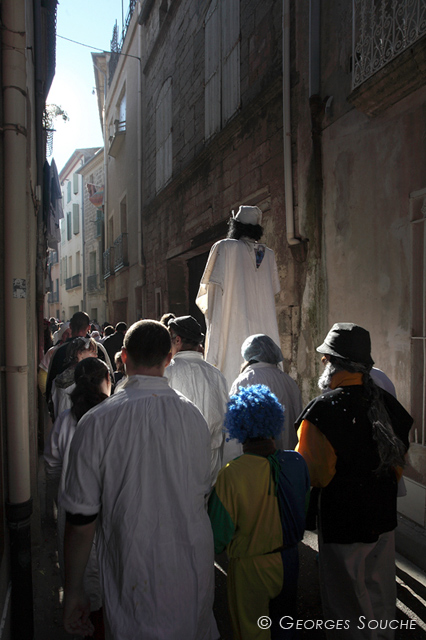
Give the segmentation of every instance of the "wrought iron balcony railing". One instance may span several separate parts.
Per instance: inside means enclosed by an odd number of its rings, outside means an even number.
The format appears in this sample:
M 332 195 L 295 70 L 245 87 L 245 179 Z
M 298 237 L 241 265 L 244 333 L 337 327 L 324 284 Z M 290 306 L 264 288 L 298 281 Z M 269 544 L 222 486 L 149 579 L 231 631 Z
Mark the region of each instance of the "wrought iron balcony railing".
M 426 3 L 422 0 L 353 0 L 353 60 L 352 89 L 356 88 L 380 69 L 426 34 Z
M 65 282 L 66 290 L 69 290 L 81 286 L 81 274 L 77 274 L 69 278 L 67 278 Z
M 114 270 L 117 271 L 123 267 L 128 266 L 128 249 L 127 240 L 128 234 L 123 232 L 114 242 L 114 249 L 115 255 Z
M 119 55 L 122 49 L 136 4 L 137 0 L 129 0 L 129 5 L 122 31 L 120 42 L 118 40 L 118 28 L 116 23 L 114 27 L 112 39 L 110 43 L 110 48 L 111 54 L 109 62 L 109 75 L 109 85 L 111 84 L 118 62 L 120 56 Z
M 114 247 L 111 247 L 103 253 L 103 265 L 104 279 L 106 279 L 114 274 Z
M 49 292 L 48 295 L 48 304 L 51 304 L 59 302 L 59 292 L 57 291 L 55 292 Z

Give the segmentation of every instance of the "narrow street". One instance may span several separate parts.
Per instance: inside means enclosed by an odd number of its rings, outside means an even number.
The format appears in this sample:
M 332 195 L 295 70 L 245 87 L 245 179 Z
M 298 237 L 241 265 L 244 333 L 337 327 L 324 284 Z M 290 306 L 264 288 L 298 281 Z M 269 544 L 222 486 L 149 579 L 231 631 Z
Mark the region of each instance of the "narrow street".
M 64 631 L 62 624 L 61 595 L 59 570 L 56 558 L 56 525 L 51 507 L 51 499 L 46 488 L 43 465 L 40 460 L 39 484 L 40 510 L 34 514 L 35 523 L 33 537 L 33 564 L 35 640 L 68 640 L 72 637 Z M 397 555 L 397 618 L 400 627 L 396 633 L 395 640 L 426 640 L 426 575 L 402 557 Z M 317 553 L 317 535 L 307 531 L 300 547 L 300 567 L 298 608 L 299 638 L 321 640 L 325 637 L 325 631 L 320 628 L 322 619 L 321 604 L 319 591 Z M 217 560 L 215 571 L 216 587 L 214 611 L 222 640 L 233 640 L 226 600 L 226 578 L 225 574 L 227 566 L 226 554 L 222 554 Z

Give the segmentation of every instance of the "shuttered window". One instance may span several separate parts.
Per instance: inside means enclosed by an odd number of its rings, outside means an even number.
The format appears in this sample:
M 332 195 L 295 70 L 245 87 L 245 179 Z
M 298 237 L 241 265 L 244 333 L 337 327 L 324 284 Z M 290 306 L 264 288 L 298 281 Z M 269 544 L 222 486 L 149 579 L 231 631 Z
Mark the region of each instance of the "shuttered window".
M 239 108 L 240 102 L 240 0 L 213 0 L 207 13 L 205 21 L 205 139 L 209 138 L 221 129 Z
M 157 192 L 169 181 L 172 175 L 172 83 L 171 78 L 168 78 L 163 85 L 158 96 L 156 107 L 156 147 L 157 151 L 156 160 L 156 188 Z
M 76 173 L 74 173 L 73 176 L 73 190 L 74 194 L 78 194 L 79 188 L 79 175 Z
M 73 204 L 73 232 L 76 236 L 80 231 L 80 209 L 79 204 Z
M 220 17 L 220 11 L 218 0 L 213 0 L 208 11 L 205 22 L 205 135 L 206 139 L 210 138 L 213 134 L 220 130 L 221 124 L 221 40 Z
M 71 212 L 68 212 L 67 215 L 67 240 L 71 240 L 72 236 L 72 227 Z

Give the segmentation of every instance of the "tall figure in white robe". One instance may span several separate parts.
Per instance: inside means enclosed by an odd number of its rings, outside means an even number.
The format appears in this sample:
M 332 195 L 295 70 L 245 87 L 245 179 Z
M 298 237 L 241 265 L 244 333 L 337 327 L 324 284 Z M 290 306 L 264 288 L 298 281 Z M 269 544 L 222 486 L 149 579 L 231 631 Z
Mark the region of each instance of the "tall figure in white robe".
M 232 216 L 230 227 L 230 237 L 213 244 L 200 285 L 196 300 L 197 305 L 205 315 L 206 325 L 205 360 L 219 368 L 228 381 L 228 389 L 239 373 L 241 362 L 241 347 L 245 339 L 251 335 L 261 333 L 268 334 L 279 346 L 280 342 L 276 316 L 275 295 L 281 291 L 274 252 L 259 242 L 263 231 L 261 225 L 262 213 L 258 207 L 248 206 L 241 206 L 237 214 Z

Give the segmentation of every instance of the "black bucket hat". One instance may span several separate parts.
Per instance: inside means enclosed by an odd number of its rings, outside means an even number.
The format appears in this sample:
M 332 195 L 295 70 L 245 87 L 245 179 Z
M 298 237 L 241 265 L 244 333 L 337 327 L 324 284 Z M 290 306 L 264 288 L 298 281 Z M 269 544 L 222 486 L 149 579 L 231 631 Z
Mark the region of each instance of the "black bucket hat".
M 335 323 L 327 335 L 322 345 L 315 350 L 320 353 L 337 357 L 354 362 L 373 366 L 374 362 L 371 356 L 371 342 L 369 332 L 363 328 L 353 323 Z
M 201 331 L 201 327 L 197 320 L 193 317 L 188 315 L 170 319 L 168 323 L 168 328 L 172 328 L 178 336 L 189 341 L 201 343 L 205 335 Z

